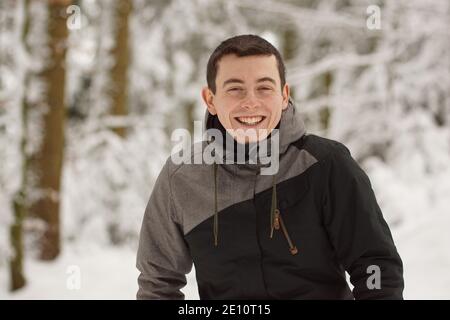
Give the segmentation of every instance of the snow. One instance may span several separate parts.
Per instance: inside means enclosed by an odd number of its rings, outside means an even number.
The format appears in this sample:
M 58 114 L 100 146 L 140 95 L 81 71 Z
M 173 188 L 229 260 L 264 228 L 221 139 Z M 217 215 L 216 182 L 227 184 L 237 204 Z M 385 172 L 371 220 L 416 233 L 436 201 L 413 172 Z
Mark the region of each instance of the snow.
M 120 249 L 105 247 L 86 247 L 67 247 L 57 259 L 51 263 L 33 260 L 25 264 L 25 271 L 28 283 L 26 287 L 11 295 L 5 292 L 5 276 L 3 271 L 0 279 L 1 286 L 0 299 L 126 299 L 135 299 L 138 271 L 134 268 L 135 254 L 131 249 Z M 77 283 L 70 278 L 77 275 L 79 270 L 80 279 L 79 286 L 70 285 Z M 77 270 L 76 274 L 73 270 Z
M 450 218 L 448 214 L 439 214 L 421 221 L 421 223 L 407 230 L 400 230 L 398 234 L 394 233 L 394 238 L 398 251 L 402 258 L 404 266 L 404 276 L 405 284 L 404 299 L 450 299 L 450 234 L 448 231 L 450 224 Z

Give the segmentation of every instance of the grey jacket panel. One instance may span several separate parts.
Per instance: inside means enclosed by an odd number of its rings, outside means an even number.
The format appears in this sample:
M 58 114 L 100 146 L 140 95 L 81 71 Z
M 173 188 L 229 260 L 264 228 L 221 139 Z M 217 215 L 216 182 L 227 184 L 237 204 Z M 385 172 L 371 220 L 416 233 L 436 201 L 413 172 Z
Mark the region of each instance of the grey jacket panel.
M 182 232 L 180 224 L 173 218 L 177 216 L 174 208 L 170 185 L 169 173 L 171 164 L 169 158 L 158 177 L 144 214 L 137 255 L 137 268 L 140 272 L 138 280 L 139 288 L 137 295 L 137 299 L 184 299 L 184 294 L 179 290 L 186 285 L 186 279 L 185 275 L 191 271 L 193 263 Z

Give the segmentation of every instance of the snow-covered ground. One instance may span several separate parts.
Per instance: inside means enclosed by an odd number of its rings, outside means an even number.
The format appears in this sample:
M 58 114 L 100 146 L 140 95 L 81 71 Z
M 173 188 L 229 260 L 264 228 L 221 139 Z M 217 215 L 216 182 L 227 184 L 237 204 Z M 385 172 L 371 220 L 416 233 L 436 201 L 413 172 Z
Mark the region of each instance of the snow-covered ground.
M 25 266 L 25 273 L 27 277 L 27 286 L 13 295 L 5 292 L 5 269 L 1 269 L 0 281 L 1 285 L 0 298 L 5 299 L 134 299 L 137 288 L 136 280 L 138 273 L 134 267 L 135 257 L 133 251 L 129 249 L 99 248 L 90 248 L 86 251 L 82 248 L 74 248 L 68 247 L 56 261 L 50 263 L 27 259 Z
M 450 216 L 447 214 L 440 214 L 421 222 L 413 227 L 405 229 L 393 234 L 396 241 L 397 248 L 403 260 L 404 266 L 405 289 L 404 294 L 405 299 L 450 299 Z
M 28 279 L 28 284 L 26 288 L 12 295 L 6 291 L 7 283 L 7 276 L 5 268 L 0 269 L 0 299 L 135 299 L 138 272 L 135 268 L 135 252 L 128 248 L 97 248 L 91 247 L 86 248 L 69 246 L 65 248 L 64 252 L 55 262 L 47 263 L 27 259 L 25 268 Z M 405 299 L 450 299 L 450 233 L 448 229 L 450 225 L 450 215 L 440 214 L 413 227 L 401 229 L 393 232 L 397 247 L 402 257 L 404 264 L 405 288 L 404 295 Z M 195 279 L 195 269 L 188 276 L 188 284 L 184 289 L 187 299 L 199 299 Z M 80 281 L 74 280 L 78 276 Z

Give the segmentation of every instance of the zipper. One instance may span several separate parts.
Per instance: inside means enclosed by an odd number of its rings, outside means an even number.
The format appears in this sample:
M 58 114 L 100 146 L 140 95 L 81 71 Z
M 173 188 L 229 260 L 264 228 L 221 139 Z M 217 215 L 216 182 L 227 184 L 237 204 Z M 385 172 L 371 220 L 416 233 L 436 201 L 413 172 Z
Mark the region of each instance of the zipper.
M 293 243 L 290 237 L 279 210 L 275 208 L 275 214 L 273 226 L 274 229 L 277 230 L 281 229 L 287 241 L 289 246 L 289 250 L 292 255 L 296 255 L 298 253 L 298 249 L 297 248 Z

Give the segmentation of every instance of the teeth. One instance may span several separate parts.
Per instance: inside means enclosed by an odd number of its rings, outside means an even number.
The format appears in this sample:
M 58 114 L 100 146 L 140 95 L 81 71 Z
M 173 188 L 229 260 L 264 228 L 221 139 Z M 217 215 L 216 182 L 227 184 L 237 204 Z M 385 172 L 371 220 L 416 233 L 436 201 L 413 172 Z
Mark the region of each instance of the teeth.
M 262 116 L 257 116 L 255 117 L 238 117 L 237 119 L 241 122 L 248 124 L 256 124 L 260 122 L 263 118 Z

